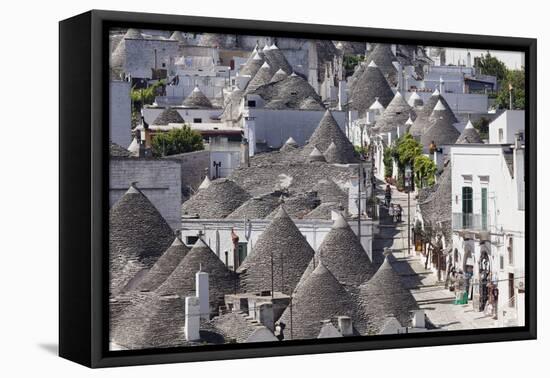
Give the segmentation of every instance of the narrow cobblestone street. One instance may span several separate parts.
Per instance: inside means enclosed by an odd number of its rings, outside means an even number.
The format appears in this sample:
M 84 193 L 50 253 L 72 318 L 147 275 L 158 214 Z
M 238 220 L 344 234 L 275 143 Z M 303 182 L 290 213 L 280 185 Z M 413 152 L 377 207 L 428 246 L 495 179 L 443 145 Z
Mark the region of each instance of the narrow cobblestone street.
M 408 249 L 408 202 L 406 193 L 399 192 L 396 188 L 392 186 L 392 203 L 400 204 L 403 210 L 402 221 L 394 224 L 385 207 L 380 208 L 381 215 L 379 230 L 373 241 L 373 260 L 379 265 L 383 259 L 383 250 L 386 246 L 392 250 L 394 259 L 392 263 L 393 267 L 401 276 L 404 284 L 411 292 L 419 304 L 420 308 L 424 310 L 429 320 L 436 328 L 444 330 L 453 330 L 483 328 L 492 328 L 498 326 L 497 321 L 481 312 L 474 311 L 472 304 L 458 305 L 454 304 L 455 294 L 444 287 L 444 282 L 438 282 L 436 273 L 429 269 L 425 268 L 423 255 L 415 255 L 413 244 L 410 253 Z M 378 180 L 377 187 L 377 196 L 383 203 L 385 184 Z M 410 204 L 411 218 L 411 225 L 413 224 L 416 202 L 411 192 Z

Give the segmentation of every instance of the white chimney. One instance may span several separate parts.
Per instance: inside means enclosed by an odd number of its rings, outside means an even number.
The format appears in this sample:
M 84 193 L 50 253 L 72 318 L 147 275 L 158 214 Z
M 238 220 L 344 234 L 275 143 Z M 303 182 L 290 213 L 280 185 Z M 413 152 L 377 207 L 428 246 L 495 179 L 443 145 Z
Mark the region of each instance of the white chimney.
M 395 44 L 391 44 L 391 50 L 393 54 L 394 55 L 396 56 L 397 45 Z
M 443 79 L 440 75 L 439 83 L 440 82 L 439 88 L 439 92 L 442 94 L 446 93 L 445 92 L 445 87 L 444 83 L 445 84 Z
M 186 297 L 185 300 L 185 328 L 184 328 L 186 340 L 189 341 L 195 341 L 200 339 L 200 303 L 198 297 Z
M 424 310 L 417 310 L 413 311 L 412 323 L 412 327 L 415 328 L 425 328 L 425 317 Z
M 249 116 L 245 116 L 244 119 L 244 126 L 245 134 L 247 138 L 248 142 L 248 145 L 249 157 L 255 156 L 256 136 L 255 121 L 255 117 Z
M 209 320 L 209 275 L 205 272 L 200 271 L 195 274 L 196 284 L 196 295 L 199 299 L 200 311 L 200 317 L 205 320 Z
M 466 63 L 466 67 L 470 68 L 472 67 L 471 60 L 471 54 L 469 51 L 467 54 Z
M 338 327 L 340 332 L 344 337 L 353 335 L 353 331 L 352 322 L 351 318 L 348 316 L 340 316 L 337 318 L 338 322 Z
M 255 314 L 254 318 L 271 331 L 274 332 L 275 328 L 274 314 L 273 309 L 273 304 L 269 302 L 265 303 L 261 303 L 255 306 Z

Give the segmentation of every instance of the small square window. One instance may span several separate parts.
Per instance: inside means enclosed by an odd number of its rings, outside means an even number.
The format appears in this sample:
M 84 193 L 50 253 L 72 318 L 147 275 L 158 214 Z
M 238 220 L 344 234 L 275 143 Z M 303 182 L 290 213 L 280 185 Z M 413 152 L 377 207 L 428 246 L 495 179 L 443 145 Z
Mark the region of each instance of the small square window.
M 202 119 L 200 118 L 193 118 L 193 123 L 202 123 Z
M 247 102 L 247 106 L 250 107 L 255 107 L 256 105 L 256 101 L 254 100 L 248 100 Z

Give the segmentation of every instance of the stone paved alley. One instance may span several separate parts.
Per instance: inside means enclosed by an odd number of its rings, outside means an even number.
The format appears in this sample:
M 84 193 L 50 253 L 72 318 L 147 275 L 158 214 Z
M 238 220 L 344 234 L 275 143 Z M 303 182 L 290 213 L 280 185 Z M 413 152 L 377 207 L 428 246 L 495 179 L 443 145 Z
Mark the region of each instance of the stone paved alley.
M 407 214 L 408 210 L 406 193 L 399 192 L 396 188 L 392 186 L 392 203 L 400 204 L 403 210 L 402 223 L 394 224 L 390 218 L 385 208 L 381 208 L 381 218 L 378 233 L 373 240 L 373 258 L 376 263 L 381 263 L 383 258 L 383 250 L 386 246 L 391 249 L 395 258 L 392 264 L 394 268 L 401 276 L 406 287 L 410 289 L 421 309 L 425 310 L 427 317 L 436 328 L 447 330 L 452 330 L 482 328 L 490 328 L 498 326 L 497 321 L 481 312 L 474 311 L 471 303 L 464 305 L 454 305 L 454 293 L 444 288 L 444 282 L 438 282 L 436 273 L 424 267 L 424 258 L 420 255 L 416 255 L 411 244 L 411 253 L 408 252 L 407 237 Z M 377 184 L 377 195 L 382 202 L 384 199 L 384 185 L 380 180 Z M 411 216 L 411 225 L 413 222 L 416 202 L 412 193 L 410 202 Z

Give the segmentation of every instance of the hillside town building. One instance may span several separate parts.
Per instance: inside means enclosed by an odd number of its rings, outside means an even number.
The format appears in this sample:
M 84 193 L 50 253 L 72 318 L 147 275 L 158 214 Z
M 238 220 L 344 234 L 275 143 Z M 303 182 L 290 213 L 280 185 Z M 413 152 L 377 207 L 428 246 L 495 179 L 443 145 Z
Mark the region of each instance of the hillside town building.
M 521 110 L 495 110 L 493 97 L 499 86 L 496 77 L 485 75 L 468 59 L 455 66 L 447 65 L 443 48 L 408 45 L 135 29 L 113 29 L 110 34 L 109 285 L 110 350 L 123 350 L 253 342 L 282 343 L 289 340 L 316 339 L 467 329 L 473 324 L 490 328 L 525 325 L 525 113 Z M 416 156 L 433 171 L 429 178 L 419 178 L 419 168 L 399 160 L 397 145 L 404 140 L 414 142 Z M 203 143 L 192 151 L 179 139 L 173 151 L 157 141 L 186 129 Z M 441 322 L 441 312 L 455 315 L 456 322 Z M 424 298 L 428 286 L 432 297 Z M 480 316 L 472 321 L 470 311 Z

